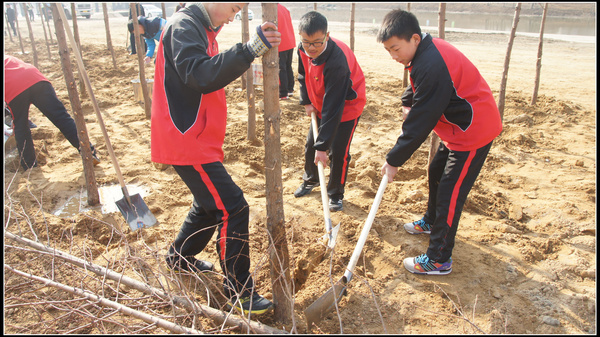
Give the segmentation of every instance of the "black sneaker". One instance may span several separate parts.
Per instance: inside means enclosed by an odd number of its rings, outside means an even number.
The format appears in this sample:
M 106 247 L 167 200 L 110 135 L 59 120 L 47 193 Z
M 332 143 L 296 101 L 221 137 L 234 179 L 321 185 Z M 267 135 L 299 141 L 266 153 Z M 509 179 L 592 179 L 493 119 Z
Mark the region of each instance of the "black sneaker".
M 334 212 L 343 210 L 343 206 L 342 199 L 337 200 L 333 199 L 330 199 L 329 202 L 329 210 Z
M 252 315 L 260 315 L 268 312 L 273 309 L 274 304 L 272 302 L 258 294 L 259 293 L 254 292 L 251 296 L 245 297 L 239 299 L 235 297 L 226 304 L 230 311 L 234 307 L 237 309 L 242 311 L 244 315 L 248 315 L 249 313 Z M 234 305 L 230 302 L 235 302 Z
M 189 257 L 186 259 L 180 259 L 173 263 L 171 257 L 166 258 L 167 269 L 177 273 L 181 273 L 190 272 L 200 273 L 214 270 L 214 265 L 210 262 L 197 259 L 193 257 Z
M 294 192 L 294 196 L 297 197 L 301 197 L 310 193 L 314 187 L 320 186 L 319 185 L 319 183 L 313 183 L 303 182 L 301 186 Z
M 37 125 L 35 124 L 30 120 L 28 120 L 29 127 L 30 129 L 37 128 Z

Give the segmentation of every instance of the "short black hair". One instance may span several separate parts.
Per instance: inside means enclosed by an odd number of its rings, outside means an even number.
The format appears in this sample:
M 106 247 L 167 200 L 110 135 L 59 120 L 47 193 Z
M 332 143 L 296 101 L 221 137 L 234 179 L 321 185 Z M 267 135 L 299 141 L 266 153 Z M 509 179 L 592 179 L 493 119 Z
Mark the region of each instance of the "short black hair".
M 328 29 L 328 25 L 326 17 L 320 13 L 315 11 L 310 11 L 303 15 L 300 19 L 299 27 L 298 29 L 300 33 L 306 33 L 309 37 L 320 31 L 327 34 Z
M 377 35 L 377 42 L 381 43 L 389 39 L 394 36 L 401 39 L 409 41 L 414 34 L 421 36 L 421 31 L 419 23 L 415 15 L 410 12 L 405 11 L 401 9 L 396 9 L 386 14 Z

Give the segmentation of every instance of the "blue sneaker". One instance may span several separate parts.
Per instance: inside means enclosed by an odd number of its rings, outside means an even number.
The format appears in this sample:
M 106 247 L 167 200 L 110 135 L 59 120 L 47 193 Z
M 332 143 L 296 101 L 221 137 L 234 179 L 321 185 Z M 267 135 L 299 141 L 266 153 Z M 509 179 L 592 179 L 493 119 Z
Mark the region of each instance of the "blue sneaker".
M 404 227 L 407 232 L 411 234 L 430 234 L 431 232 L 431 224 L 429 224 L 425 222 L 424 218 L 421 219 L 410 223 L 405 223 Z
M 452 260 L 451 258 L 447 261 L 443 263 L 439 263 L 428 258 L 426 254 L 423 254 L 416 257 L 406 258 L 403 263 L 405 268 L 410 272 L 415 274 L 436 275 L 445 275 L 449 274 L 452 270 Z

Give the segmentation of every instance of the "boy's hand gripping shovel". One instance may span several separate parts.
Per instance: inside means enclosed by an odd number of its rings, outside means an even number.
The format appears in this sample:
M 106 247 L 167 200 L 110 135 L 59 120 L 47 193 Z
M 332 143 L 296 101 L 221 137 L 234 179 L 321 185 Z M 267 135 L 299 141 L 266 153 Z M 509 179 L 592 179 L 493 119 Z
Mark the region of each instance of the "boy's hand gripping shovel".
M 319 323 L 325 314 L 331 311 L 346 293 L 346 289 L 348 284 L 352 278 L 354 269 L 360 256 L 376 214 L 381 201 L 383 194 L 388 182 L 387 174 L 385 174 L 382 179 L 373 204 L 367 218 L 347 268 L 342 278 L 330 289 L 323 295 L 304 310 L 304 312 L 309 330 L 313 323 Z
M 103 121 L 98 105 L 93 92 L 89 78 L 84 66 L 81 55 L 78 49 L 72 33 L 69 27 L 63 7 L 59 5 L 57 8 L 64 25 L 77 61 L 79 71 L 90 95 L 97 117 L 101 129 L 116 173 L 125 198 L 115 201 L 117 206 L 133 231 L 143 227 L 150 227 L 158 222 L 147 206 L 139 194 L 129 195 L 105 127 Z
M 317 167 L 318 165 L 318 170 L 322 201 L 323 205 L 324 218 L 325 222 L 325 230 L 326 234 L 322 237 L 327 243 L 327 247 L 330 251 L 335 245 L 336 240 L 340 227 L 340 223 L 333 228 L 328 205 L 329 199 L 327 193 L 326 183 L 323 163 L 319 161 Z M 311 116 L 311 120 L 313 132 L 313 138 L 316 143 L 318 135 L 318 129 L 316 117 L 315 112 L 312 112 Z

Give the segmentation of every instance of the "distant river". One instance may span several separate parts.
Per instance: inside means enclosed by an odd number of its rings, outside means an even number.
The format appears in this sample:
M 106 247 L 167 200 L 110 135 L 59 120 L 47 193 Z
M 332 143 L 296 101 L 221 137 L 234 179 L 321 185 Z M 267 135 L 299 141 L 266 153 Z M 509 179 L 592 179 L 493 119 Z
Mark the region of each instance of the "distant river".
M 481 14 L 447 13 L 446 27 L 448 31 L 454 30 L 502 32 L 510 33 L 514 15 L 496 14 Z M 544 36 L 561 36 L 568 40 L 570 35 L 577 39 L 581 39 L 595 42 L 596 32 L 596 17 L 575 18 L 571 17 L 546 17 Z M 379 25 L 390 9 L 362 8 L 355 13 L 355 22 Z M 521 16 L 517 28 L 517 33 L 521 33 L 539 35 L 541 16 Z M 325 15 L 330 22 L 350 22 L 350 9 L 339 9 L 332 7 L 323 9 L 320 4 L 319 11 Z M 432 27 L 437 28 L 438 12 L 422 12 L 414 11 L 422 27 Z M 293 20 L 299 20 L 304 13 L 312 9 L 312 3 L 298 3 L 298 6 L 289 6 Z M 254 11 L 255 18 L 261 18 L 261 8 L 260 4 L 251 3 L 249 8 Z

